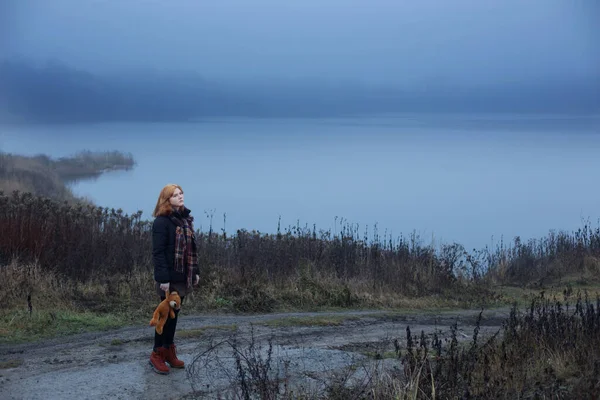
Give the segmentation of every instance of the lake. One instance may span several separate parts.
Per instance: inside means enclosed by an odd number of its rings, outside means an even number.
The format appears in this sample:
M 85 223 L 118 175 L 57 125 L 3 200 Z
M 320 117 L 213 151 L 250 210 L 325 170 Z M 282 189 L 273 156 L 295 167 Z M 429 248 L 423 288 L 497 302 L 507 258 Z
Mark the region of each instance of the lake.
M 523 239 L 542 237 L 550 230 L 575 230 L 589 219 L 596 228 L 600 214 L 600 116 L 512 115 L 403 115 L 307 119 L 271 119 L 225 118 L 183 123 L 121 123 L 54 125 L 5 125 L 0 127 L 0 151 L 31 155 L 42 153 L 55 157 L 66 156 L 82 150 L 116 150 L 132 153 L 138 164 L 133 171 L 108 173 L 95 180 L 84 181 L 73 185 L 74 193 L 88 197 L 101 206 L 121 208 L 129 214 L 140 210 L 149 218 L 160 190 L 166 183 L 178 183 L 183 187 L 187 206 L 194 212 L 197 228 L 207 229 L 212 215 L 214 229 L 232 232 L 240 228 L 275 233 L 280 216 L 282 226 L 316 224 L 317 229 L 338 229 L 340 218 L 372 233 L 376 223 L 381 237 L 386 231 L 394 237 L 415 231 L 428 243 L 462 242 L 467 248 L 480 248 L 519 236 Z

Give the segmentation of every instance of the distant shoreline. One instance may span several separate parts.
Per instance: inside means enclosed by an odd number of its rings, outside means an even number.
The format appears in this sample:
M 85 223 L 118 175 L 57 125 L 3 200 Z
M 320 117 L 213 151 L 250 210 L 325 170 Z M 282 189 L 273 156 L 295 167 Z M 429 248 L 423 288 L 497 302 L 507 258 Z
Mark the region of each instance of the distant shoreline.
M 0 191 L 9 192 L 16 190 L 42 196 L 46 196 L 54 199 L 74 202 L 85 201 L 72 193 L 70 185 L 76 182 L 91 179 L 95 179 L 107 172 L 133 169 L 136 164 L 132 155 L 115 151 L 107 152 L 98 152 L 82 151 L 72 156 L 53 159 L 46 155 L 29 156 L 0 152 Z
M 51 119 L 47 120 L 0 119 L 0 127 L 43 126 L 47 125 L 54 126 L 64 126 L 122 124 L 193 124 L 208 123 L 220 121 L 243 120 L 295 120 L 352 119 L 379 118 L 395 118 L 420 117 L 471 118 L 475 116 L 484 117 L 477 119 L 509 120 L 516 119 L 534 120 L 539 118 L 556 120 L 577 119 L 600 119 L 600 110 L 594 111 L 577 112 L 573 111 L 549 112 L 501 111 L 470 112 L 458 111 L 418 111 L 396 112 L 366 113 L 316 114 L 295 115 L 242 114 L 203 116 L 184 118 L 160 119 L 146 119 L 142 118 L 134 119 L 93 119 L 83 120 L 71 119 L 55 120 Z

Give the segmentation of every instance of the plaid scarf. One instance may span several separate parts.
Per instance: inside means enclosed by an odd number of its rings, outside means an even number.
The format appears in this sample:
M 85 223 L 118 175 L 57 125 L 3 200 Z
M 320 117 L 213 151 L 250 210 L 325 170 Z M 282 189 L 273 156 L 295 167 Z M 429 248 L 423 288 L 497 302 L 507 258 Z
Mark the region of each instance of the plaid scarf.
M 178 211 L 174 211 L 169 217 L 176 226 L 175 251 L 175 256 L 174 269 L 178 272 L 185 273 L 187 278 L 186 283 L 188 288 L 192 288 L 192 278 L 193 268 L 198 265 L 196 244 L 193 223 L 193 218 L 190 214 L 190 210 L 184 208 L 183 214 Z

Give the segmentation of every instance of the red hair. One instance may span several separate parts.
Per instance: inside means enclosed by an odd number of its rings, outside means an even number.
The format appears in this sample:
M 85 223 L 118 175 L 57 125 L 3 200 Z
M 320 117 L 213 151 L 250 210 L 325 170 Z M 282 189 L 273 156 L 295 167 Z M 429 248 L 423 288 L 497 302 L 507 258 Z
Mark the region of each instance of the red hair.
M 154 210 L 152 215 L 153 217 L 170 215 L 173 211 L 170 199 L 177 188 L 183 193 L 183 189 L 179 185 L 175 184 L 168 184 L 162 189 L 160 193 Z

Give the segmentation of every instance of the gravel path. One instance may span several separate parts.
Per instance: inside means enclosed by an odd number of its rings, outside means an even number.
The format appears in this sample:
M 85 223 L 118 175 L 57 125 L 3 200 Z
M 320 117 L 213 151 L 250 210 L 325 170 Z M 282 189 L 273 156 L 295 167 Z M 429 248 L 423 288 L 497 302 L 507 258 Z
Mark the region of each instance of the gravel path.
M 478 309 L 439 313 L 407 314 L 378 311 L 358 311 L 248 315 L 198 315 L 181 317 L 178 326 L 178 357 L 187 363 L 185 370 L 174 370 L 167 376 L 156 375 L 151 369 L 148 361 L 153 341 L 153 327 L 129 327 L 108 332 L 83 334 L 53 339 L 33 344 L 0 346 L 0 360 L 5 364 L 14 362 L 15 368 L 0 369 L 0 394 L 2 399 L 135 399 L 228 398 L 237 379 L 234 348 L 243 356 L 267 359 L 269 342 L 271 347 L 271 374 L 287 377 L 291 386 L 299 385 L 316 391 L 327 377 L 350 366 L 374 362 L 374 354 L 384 354 L 392 349 L 393 338 L 405 343 L 407 326 L 416 334 L 437 332 L 441 335 L 447 335 L 452 324 L 457 320 L 460 340 L 471 339 Z M 484 311 L 480 330 L 483 335 L 497 332 L 508 313 L 507 308 Z M 337 323 L 326 326 L 317 323 L 305 326 L 291 326 L 281 323 L 291 318 L 319 320 L 330 318 Z M 251 354 L 248 349 L 253 342 L 255 351 Z M 398 363 L 395 359 L 383 361 Z

